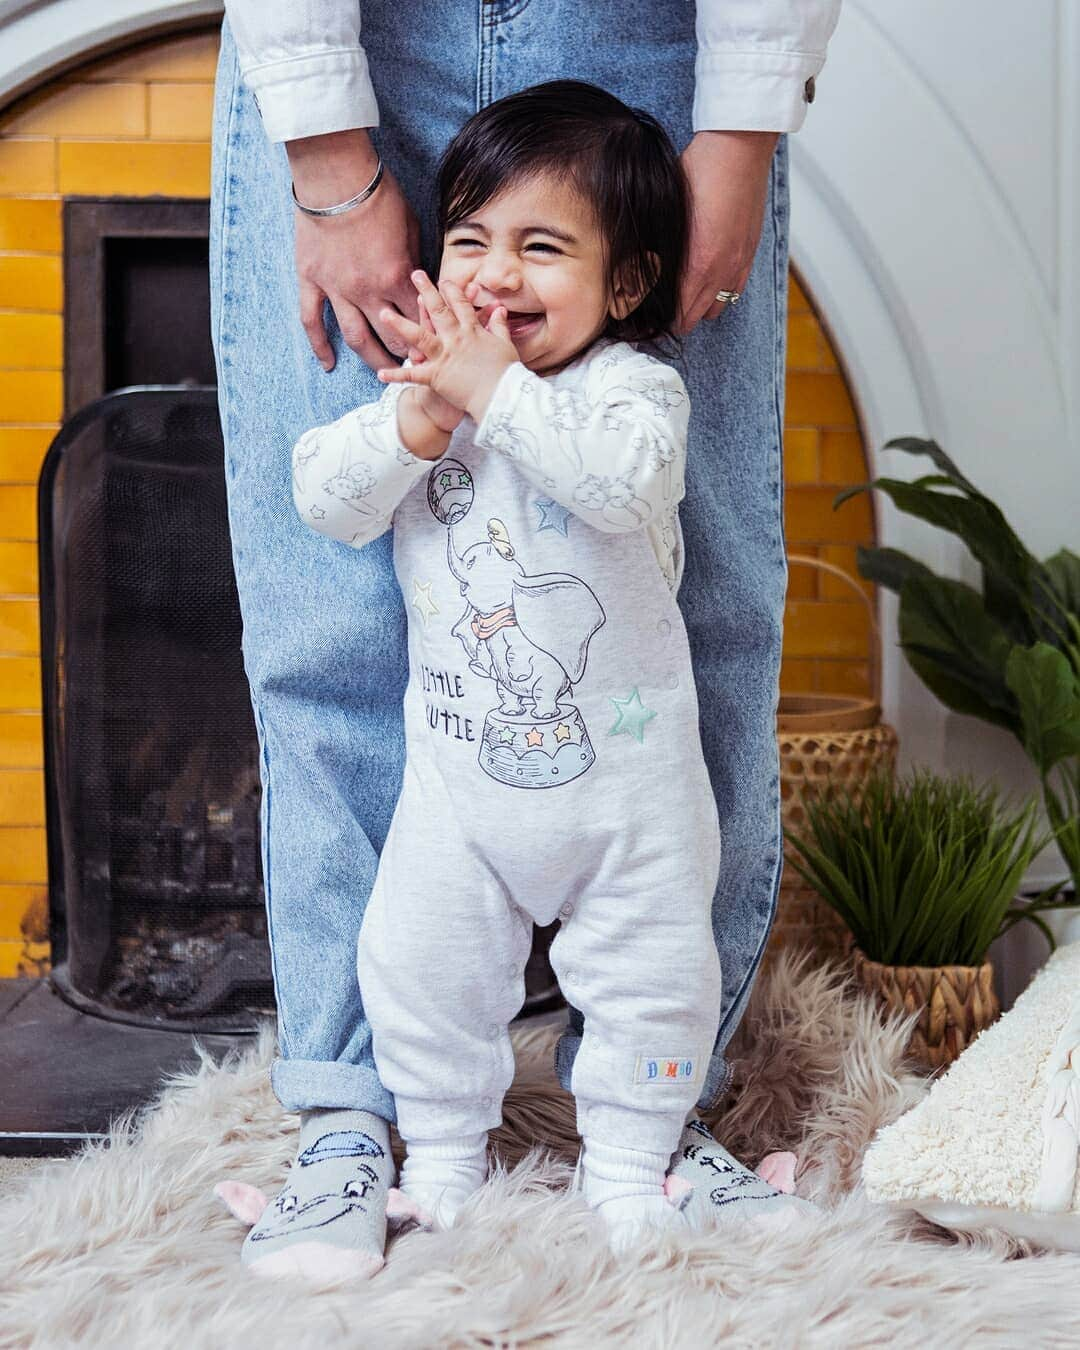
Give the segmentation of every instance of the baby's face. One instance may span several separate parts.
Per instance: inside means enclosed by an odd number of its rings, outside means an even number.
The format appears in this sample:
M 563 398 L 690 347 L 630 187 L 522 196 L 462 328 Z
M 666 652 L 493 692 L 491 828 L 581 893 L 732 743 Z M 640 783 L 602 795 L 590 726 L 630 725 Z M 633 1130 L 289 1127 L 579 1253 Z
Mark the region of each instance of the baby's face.
M 485 325 L 496 305 L 506 306 L 511 337 L 521 362 L 536 372 L 555 371 L 588 345 L 601 333 L 613 308 L 605 273 L 603 242 L 590 207 L 564 180 L 543 176 L 504 189 L 468 219 L 457 223 L 445 235 L 439 279 L 452 279 L 465 290 Z

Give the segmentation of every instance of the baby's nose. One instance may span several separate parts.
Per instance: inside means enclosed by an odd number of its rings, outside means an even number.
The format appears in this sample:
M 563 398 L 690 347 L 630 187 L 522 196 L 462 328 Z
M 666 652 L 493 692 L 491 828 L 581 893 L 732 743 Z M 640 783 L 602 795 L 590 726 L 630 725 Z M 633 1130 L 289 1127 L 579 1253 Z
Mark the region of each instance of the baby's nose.
M 521 283 L 521 270 L 517 260 L 506 255 L 491 253 L 481 261 L 476 277 L 478 283 L 493 292 L 519 289 Z

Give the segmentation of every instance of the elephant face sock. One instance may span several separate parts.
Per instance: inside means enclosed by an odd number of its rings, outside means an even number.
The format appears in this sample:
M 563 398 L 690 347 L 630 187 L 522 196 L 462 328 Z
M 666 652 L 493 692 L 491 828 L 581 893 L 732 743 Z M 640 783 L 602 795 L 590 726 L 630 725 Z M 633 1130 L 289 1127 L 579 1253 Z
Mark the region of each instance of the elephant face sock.
M 778 1189 L 760 1175 L 741 1164 L 719 1144 L 703 1121 L 692 1117 L 686 1125 L 671 1164 L 666 1189 L 673 1202 L 679 1205 L 689 1227 L 699 1229 L 745 1220 L 786 1223 L 803 1214 L 814 1214 L 815 1207 L 794 1195 Z
M 253 1225 L 243 1244 L 241 1260 L 255 1274 L 272 1277 L 296 1276 L 317 1284 L 369 1277 L 380 1269 L 384 1261 L 387 1198 L 394 1176 L 387 1122 L 365 1111 L 331 1109 L 303 1112 L 297 1156 L 282 1191 L 271 1201 L 257 1188 L 233 1181 L 220 1182 L 215 1191 L 237 1217 Z

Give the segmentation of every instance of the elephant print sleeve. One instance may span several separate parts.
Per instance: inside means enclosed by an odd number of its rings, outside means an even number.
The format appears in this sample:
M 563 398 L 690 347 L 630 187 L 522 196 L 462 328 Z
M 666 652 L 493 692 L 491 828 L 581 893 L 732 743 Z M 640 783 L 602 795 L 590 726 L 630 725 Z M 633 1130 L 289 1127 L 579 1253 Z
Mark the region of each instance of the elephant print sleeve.
M 305 523 L 320 533 L 358 548 L 383 534 L 390 527 L 396 507 L 415 484 L 423 480 L 432 465 L 412 455 L 402 443 L 397 430 L 397 401 L 405 386 L 391 384 L 378 401 L 358 407 L 332 423 L 312 429 L 299 438 L 293 450 L 293 493 L 295 505 Z
M 689 401 L 681 377 L 670 366 L 621 342 L 610 346 L 589 363 L 588 377 L 580 389 L 557 387 L 518 364 L 509 367 L 498 384 L 476 434 L 477 443 L 510 458 L 529 481 L 588 524 L 604 532 L 619 533 L 669 524 L 683 495 Z

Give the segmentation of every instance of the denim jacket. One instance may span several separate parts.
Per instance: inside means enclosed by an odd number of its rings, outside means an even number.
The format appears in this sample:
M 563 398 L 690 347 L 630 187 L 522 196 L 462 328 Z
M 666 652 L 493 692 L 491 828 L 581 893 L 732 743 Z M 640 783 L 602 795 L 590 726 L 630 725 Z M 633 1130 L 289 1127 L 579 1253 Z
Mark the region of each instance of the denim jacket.
M 238 50 L 242 76 L 256 98 L 268 138 L 278 141 L 379 124 L 379 111 L 360 37 L 362 0 L 224 0 Z M 838 19 L 841 0 L 696 0 L 697 61 L 693 116 L 693 129 L 797 131 L 802 125 Z

